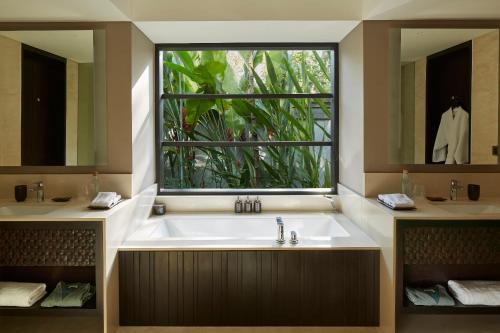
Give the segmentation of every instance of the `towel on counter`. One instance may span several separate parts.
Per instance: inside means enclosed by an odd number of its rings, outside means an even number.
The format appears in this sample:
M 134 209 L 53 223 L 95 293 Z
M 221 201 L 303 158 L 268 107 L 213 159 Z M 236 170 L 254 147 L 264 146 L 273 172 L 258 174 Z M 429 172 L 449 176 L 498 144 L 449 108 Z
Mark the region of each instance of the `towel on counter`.
M 500 281 L 464 281 L 450 280 L 448 282 L 448 286 L 451 292 L 455 297 L 458 300 L 465 305 L 477 305 L 500 306 Z
M 393 194 L 382 194 L 378 195 L 378 200 L 383 204 L 393 209 L 410 209 L 415 208 L 415 206 L 414 201 L 407 196 L 408 195 L 397 193 Z
M 451 297 L 443 286 L 438 284 L 438 285 L 433 286 L 425 288 L 418 288 L 406 287 L 405 290 L 406 295 L 411 302 L 416 305 L 427 306 L 454 306 L 455 303 L 452 297 Z
M 42 283 L 35 283 L 13 282 L 0 282 L 0 306 L 28 307 L 32 306 L 46 294 L 46 285 Z
M 92 298 L 95 292 L 95 288 L 88 283 L 71 283 L 59 282 L 54 289 L 46 299 L 42 302 L 41 307 L 82 307 L 86 302 Z

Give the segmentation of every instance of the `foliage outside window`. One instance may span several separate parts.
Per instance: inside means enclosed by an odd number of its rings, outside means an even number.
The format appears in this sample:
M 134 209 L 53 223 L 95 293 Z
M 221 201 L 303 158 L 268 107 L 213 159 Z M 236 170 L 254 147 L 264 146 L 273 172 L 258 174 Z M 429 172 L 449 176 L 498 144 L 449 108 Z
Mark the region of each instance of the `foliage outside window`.
M 240 189 L 324 189 L 331 190 L 336 178 L 333 168 L 336 153 L 333 149 L 332 128 L 335 86 L 332 82 L 335 56 L 333 48 L 302 47 L 295 49 L 274 47 L 270 48 L 211 49 L 158 46 L 159 73 L 159 132 L 160 158 L 158 176 L 161 190 Z

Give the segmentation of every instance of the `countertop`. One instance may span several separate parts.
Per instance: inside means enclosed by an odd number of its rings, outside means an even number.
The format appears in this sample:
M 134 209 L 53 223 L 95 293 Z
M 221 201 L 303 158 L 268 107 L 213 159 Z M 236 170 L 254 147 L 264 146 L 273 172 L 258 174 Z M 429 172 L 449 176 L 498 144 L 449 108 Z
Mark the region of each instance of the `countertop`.
M 496 219 L 500 220 L 500 198 L 485 198 L 478 201 L 472 201 L 465 199 L 454 201 L 449 200 L 442 202 L 432 202 L 424 198 L 416 199 L 415 202 L 417 209 L 406 211 L 401 210 L 397 211 L 388 208 L 380 203 L 374 198 L 369 198 L 368 201 L 391 215 L 397 220 L 409 219 L 416 220 L 491 220 Z
M 77 198 L 65 203 L 57 203 L 48 200 L 42 203 L 39 203 L 35 201 L 28 201 L 20 203 L 10 200 L 0 199 L 0 210 L 4 207 L 14 207 L 12 206 L 20 207 L 24 206 L 37 207 L 49 207 L 54 209 L 48 212 L 36 214 L 21 215 L 17 214 L 13 215 L 4 215 L 0 214 L 0 222 L 44 221 L 44 222 L 59 221 L 77 222 L 86 221 L 104 221 L 110 216 L 122 207 L 128 204 L 128 200 L 123 201 L 114 207 L 108 210 L 91 210 L 87 208 L 88 204 L 89 204 L 87 200 Z

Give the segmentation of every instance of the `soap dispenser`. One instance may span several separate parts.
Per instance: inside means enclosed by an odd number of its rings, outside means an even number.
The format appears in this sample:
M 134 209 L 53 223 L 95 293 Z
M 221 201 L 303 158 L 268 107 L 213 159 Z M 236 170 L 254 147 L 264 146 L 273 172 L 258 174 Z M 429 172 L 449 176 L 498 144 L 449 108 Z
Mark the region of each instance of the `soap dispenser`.
M 234 208 L 234 212 L 237 213 L 242 213 L 243 211 L 243 202 L 241 201 L 239 196 L 238 195 L 236 202 L 235 200 Z
M 253 209 L 255 213 L 261 213 L 262 209 L 262 204 L 260 200 L 259 201 L 259 197 L 257 197 L 256 200 L 255 200 L 253 205 L 254 205 Z
M 248 195 L 247 198 L 244 203 L 244 209 L 245 213 L 251 213 L 253 210 L 253 204 Z

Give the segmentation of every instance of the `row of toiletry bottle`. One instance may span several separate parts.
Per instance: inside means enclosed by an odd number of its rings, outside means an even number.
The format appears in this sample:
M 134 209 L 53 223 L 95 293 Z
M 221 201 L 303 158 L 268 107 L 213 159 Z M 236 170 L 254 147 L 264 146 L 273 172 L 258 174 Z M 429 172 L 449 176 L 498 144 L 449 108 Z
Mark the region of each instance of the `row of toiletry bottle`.
M 244 202 L 238 196 L 236 202 L 235 200 L 234 208 L 234 212 L 237 213 L 261 213 L 262 209 L 262 204 L 258 197 L 253 201 L 251 201 L 248 195 L 247 198 Z

